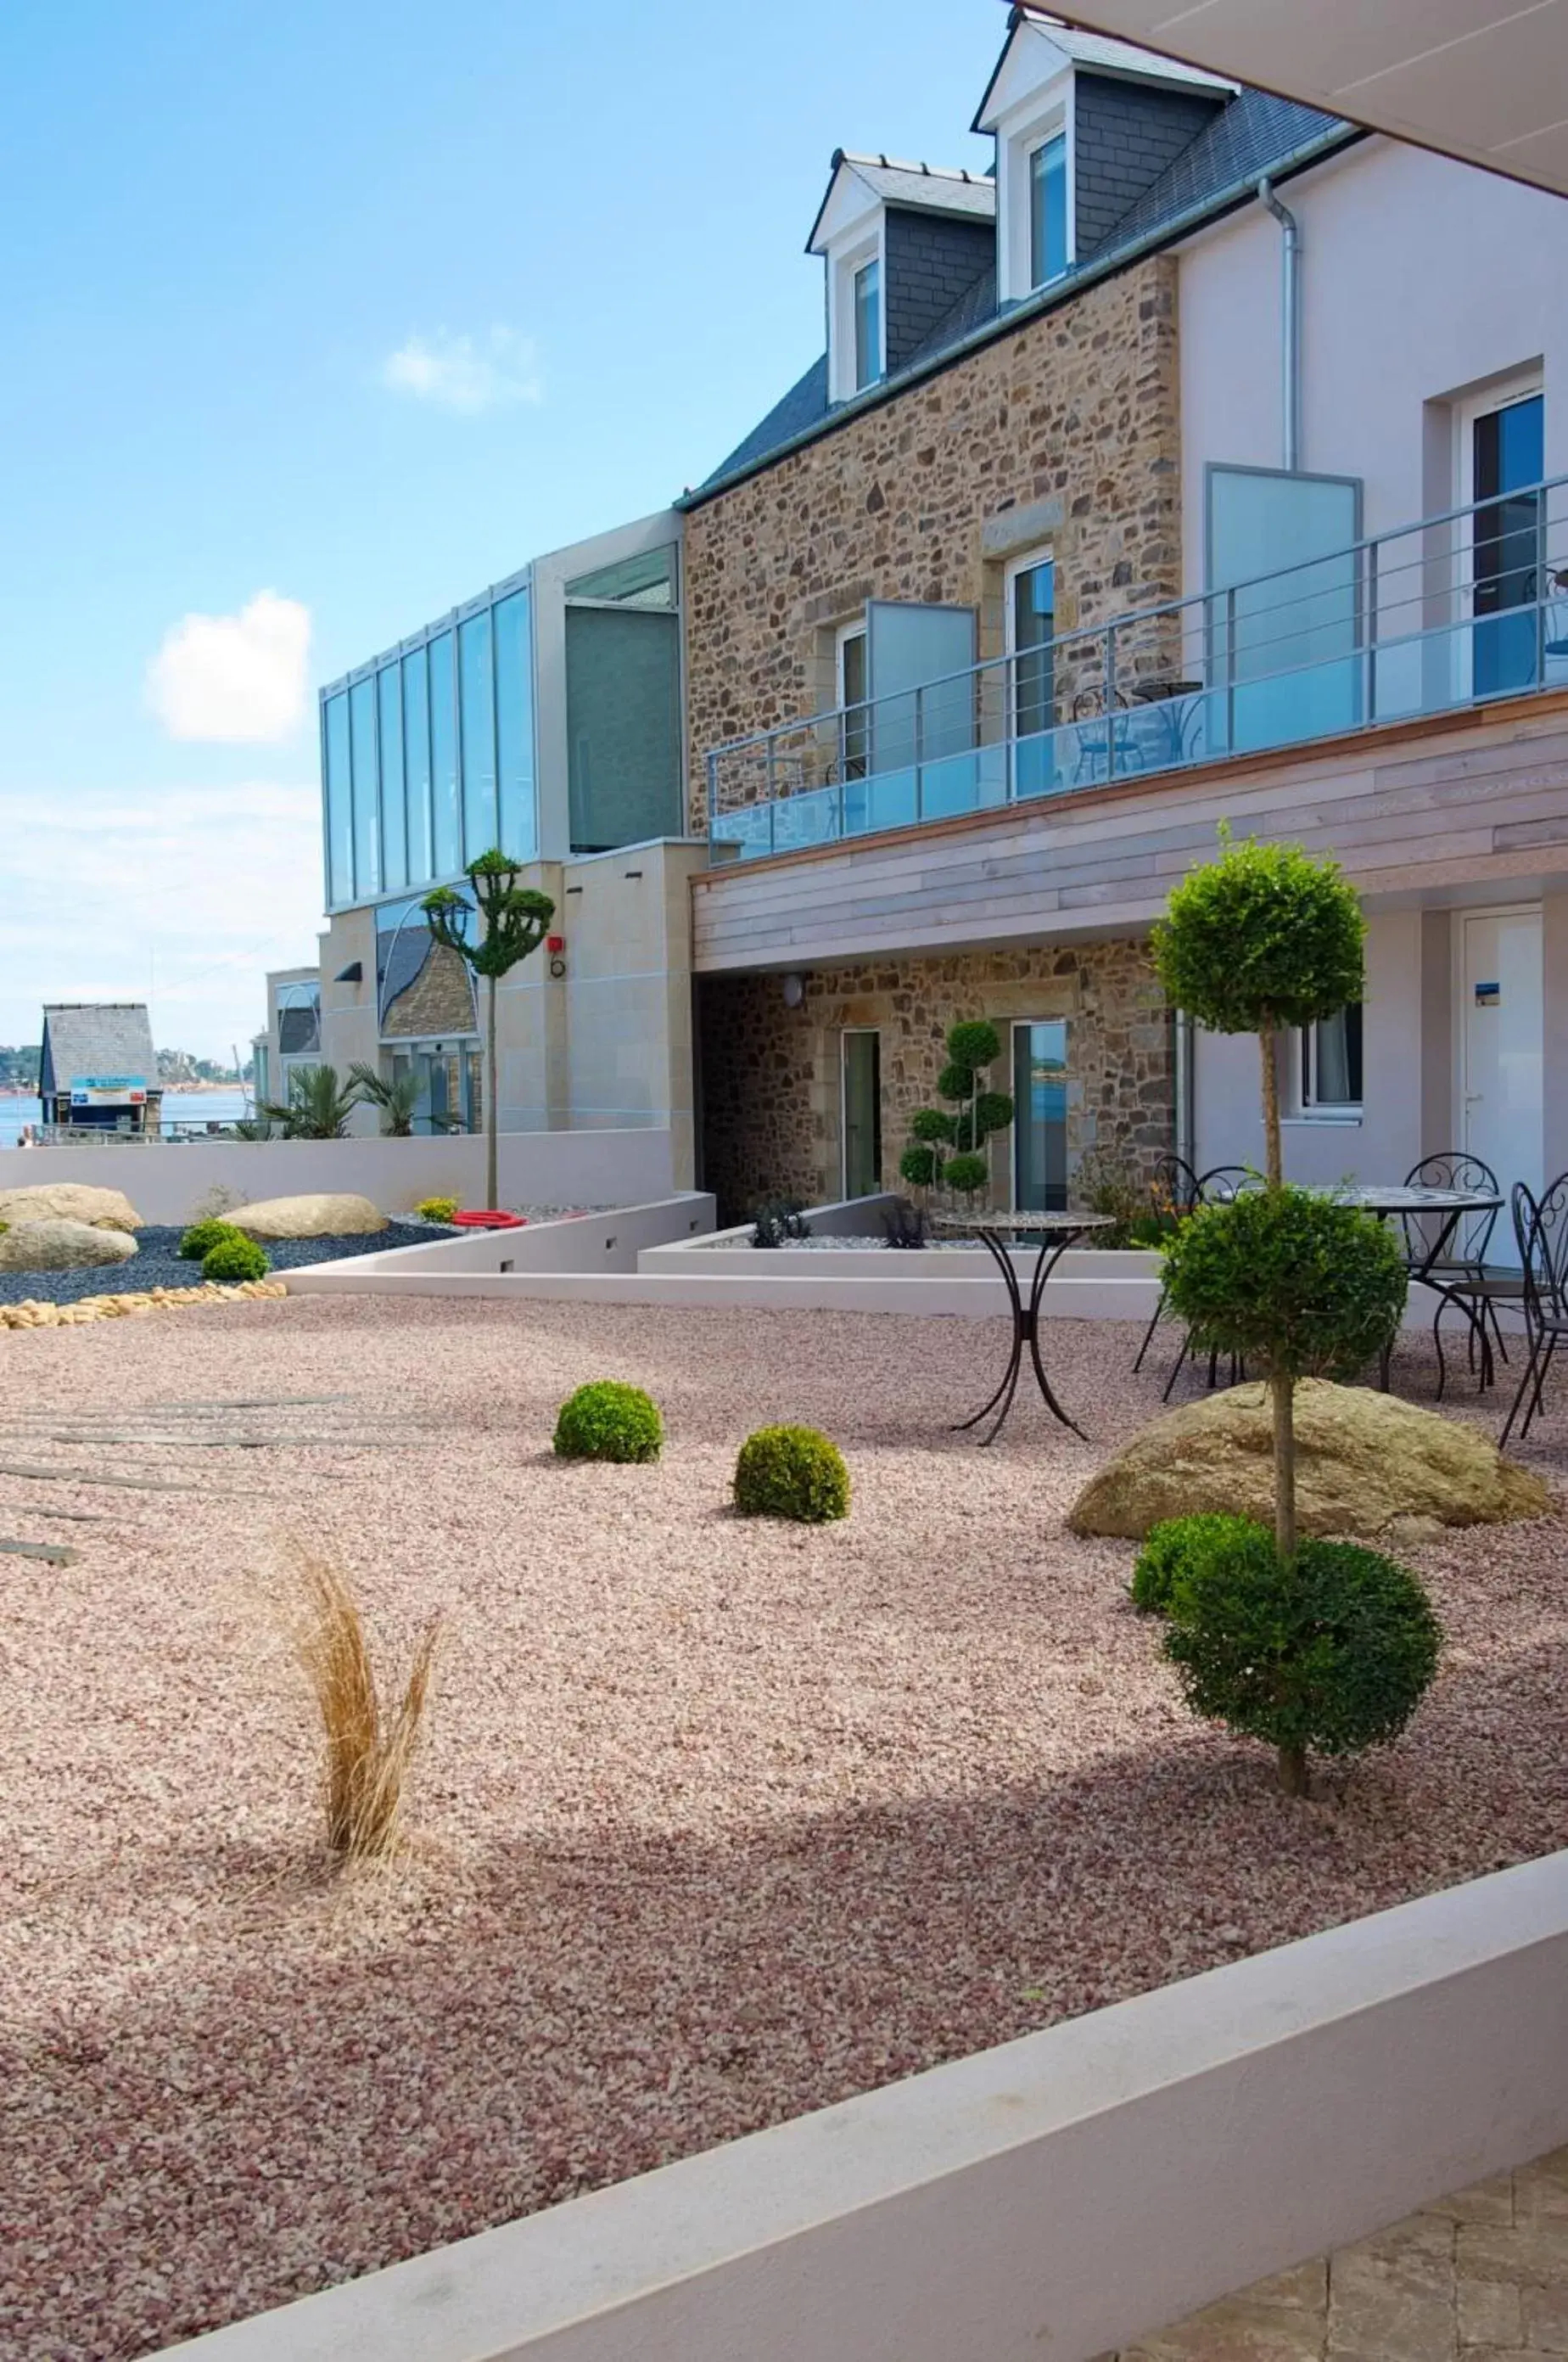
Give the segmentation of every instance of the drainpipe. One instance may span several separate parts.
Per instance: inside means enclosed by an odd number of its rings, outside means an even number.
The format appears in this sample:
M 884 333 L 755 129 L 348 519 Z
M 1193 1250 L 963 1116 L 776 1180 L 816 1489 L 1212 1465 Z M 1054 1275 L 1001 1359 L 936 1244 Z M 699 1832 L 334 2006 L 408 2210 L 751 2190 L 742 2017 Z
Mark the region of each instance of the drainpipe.
M 1297 217 L 1279 200 L 1266 174 L 1256 182 L 1256 196 L 1279 225 L 1282 232 L 1282 316 L 1283 469 L 1291 473 L 1300 468 L 1301 373 L 1299 281 L 1300 237 Z

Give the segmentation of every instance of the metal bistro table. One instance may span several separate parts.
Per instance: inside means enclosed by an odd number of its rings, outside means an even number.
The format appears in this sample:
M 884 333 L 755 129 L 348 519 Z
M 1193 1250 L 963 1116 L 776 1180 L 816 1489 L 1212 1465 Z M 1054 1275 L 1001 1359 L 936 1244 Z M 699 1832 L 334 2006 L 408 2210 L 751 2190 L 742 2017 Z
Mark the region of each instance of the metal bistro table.
M 954 1431 L 964 1431 L 980 1424 L 1000 1404 L 994 1424 L 981 1440 L 983 1446 L 993 1442 L 1010 1411 L 1020 1374 L 1024 1347 L 1027 1345 L 1040 1392 L 1048 1409 L 1060 1423 L 1083 1438 L 1083 1431 L 1058 1402 L 1042 1360 L 1039 1344 L 1040 1308 L 1045 1286 L 1062 1253 L 1083 1233 L 1113 1225 L 1113 1217 L 1077 1212 L 1014 1209 L 973 1215 L 938 1214 L 931 1224 L 939 1234 L 978 1238 L 992 1254 L 1006 1286 L 1012 1318 L 1012 1335 L 1007 1364 L 1001 1382 L 986 1404 L 972 1418 L 955 1423 Z M 1006 1241 L 1039 1235 L 1041 1242 L 1025 1299 Z
M 1409 1256 L 1410 1283 L 1427 1287 L 1442 1299 L 1433 1330 L 1439 1363 L 1439 1392 L 1441 1396 L 1445 1373 L 1441 1334 L 1442 1307 L 1452 1303 L 1468 1321 L 1473 1342 L 1479 1342 L 1482 1388 L 1492 1381 L 1492 1357 L 1484 1320 L 1477 1317 L 1462 1286 L 1434 1275 L 1445 1264 L 1454 1234 L 1466 1215 L 1497 1211 L 1504 1201 L 1497 1192 L 1427 1186 L 1367 1184 L 1353 1186 L 1329 1193 L 1385 1222 L 1393 1217 L 1414 1218 L 1425 1252 Z M 1387 1392 L 1391 1345 L 1380 1356 L 1380 1385 Z M 1434 1218 L 1429 1230 L 1422 1217 Z M 1407 1250 L 1411 1238 L 1406 1230 Z

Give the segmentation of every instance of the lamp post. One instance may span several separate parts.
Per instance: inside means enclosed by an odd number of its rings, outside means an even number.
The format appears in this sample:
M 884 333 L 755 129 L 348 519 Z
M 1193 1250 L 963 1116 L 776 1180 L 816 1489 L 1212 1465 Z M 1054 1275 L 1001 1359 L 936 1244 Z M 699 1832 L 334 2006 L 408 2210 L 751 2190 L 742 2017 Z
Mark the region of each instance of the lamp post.
M 543 893 L 519 886 L 521 865 L 495 847 L 469 865 L 466 872 L 474 899 L 473 906 L 452 887 L 439 887 L 424 898 L 422 906 L 433 940 L 459 955 L 472 975 L 484 977 L 487 985 L 485 1111 L 487 1143 L 487 1206 L 495 1211 L 498 1202 L 498 1100 L 497 989 L 499 979 L 538 948 L 554 914 L 554 901 Z M 480 921 L 479 941 L 470 941 L 466 923 L 475 906 Z

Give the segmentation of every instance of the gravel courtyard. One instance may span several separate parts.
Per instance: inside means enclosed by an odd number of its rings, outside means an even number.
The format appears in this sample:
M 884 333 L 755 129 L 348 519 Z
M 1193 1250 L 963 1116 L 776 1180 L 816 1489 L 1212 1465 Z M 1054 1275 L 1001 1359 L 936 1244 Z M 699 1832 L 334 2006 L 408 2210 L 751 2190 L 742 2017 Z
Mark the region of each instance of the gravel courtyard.
M 1403 1742 L 1289 1804 L 1266 1753 L 1192 1723 L 1125 1591 L 1131 1549 L 1068 1538 L 1062 1513 L 1103 1451 L 1154 1414 L 1167 1363 L 1132 1379 L 1133 1329 L 1061 1322 L 1048 1335 L 1052 1376 L 1095 1443 L 1059 1430 L 1025 1394 L 993 1451 L 948 1431 L 994 1385 L 1001 1324 L 839 1316 L 304 1297 L 0 1338 L 0 1538 L 66 1549 L 70 1564 L 0 1553 L 6 1712 L 0 1719 L 0 2349 L 10 2362 L 115 2362 L 687 2152 L 1161 1982 L 1568 1842 L 1568 1551 L 1560 1521 L 1457 1535 L 1417 1553 L 1451 1635 L 1443 1673 Z M 357 1585 L 385 1672 L 437 1610 L 445 1630 L 405 1860 L 394 1871 L 337 1880 L 323 1869 L 313 1792 L 313 1732 L 277 1625 L 291 1542 L 332 1552 Z M 824 1425 L 846 1448 L 857 1492 L 849 1521 L 818 1530 L 735 1519 L 727 1504 L 735 1450 L 751 1427 L 782 1417 Z M 555 1405 L 577 1382 L 606 1374 L 647 1385 L 666 1413 L 666 1455 L 652 1468 L 565 1466 L 548 1451 Z M 1521 1456 L 1555 1479 L 1568 1474 L 1568 1374 Z M 1418 1347 L 1396 1364 L 1400 1391 L 1430 1400 L 1431 1373 Z

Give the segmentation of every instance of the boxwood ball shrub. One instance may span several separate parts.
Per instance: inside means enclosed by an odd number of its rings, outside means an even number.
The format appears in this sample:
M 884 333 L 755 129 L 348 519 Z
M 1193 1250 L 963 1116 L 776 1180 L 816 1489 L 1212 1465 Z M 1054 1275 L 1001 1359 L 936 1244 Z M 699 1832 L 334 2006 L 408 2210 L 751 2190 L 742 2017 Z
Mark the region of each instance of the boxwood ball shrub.
M 820 1431 L 802 1426 L 780 1425 L 760 1429 L 745 1440 L 738 1459 L 733 1485 L 736 1508 L 743 1515 L 766 1515 L 811 1523 L 828 1522 L 848 1516 L 851 1486 L 847 1466 L 837 1446 Z
M 554 1437 L 554 1453 L 566 1458 L 628 1463 L 651 1462 L 659 1457 L 664 1435 L 659 1409 L 647 1392 L 629 1384 L 606 1380 L 587 1383 L 576 1389 L 560 1407 Z
M 1255 1528 L 1204 1556 L 1199 1580 L 1179 1579 L 1172 1587 L 1164 1646 L 1193 1712 L 1278 1749 L 1281 1783 L 1293 1795 L 1305 1793 L 1310 1751 L 1339 1758 L 1395 1738 L 1409 1722 L 1435 1673 L 1442 1639 L 1442 1628 L 1420 1584 L 1413 1574 L 1371 1549 L 1343 1540 L 1303 1540 L 1290 1561 L 1281 1561 L 1270 1535 Z
M 256 1280 L 266 1276 L 270 1267 L 269 1257 L 260 1245 L 236 1231 L 230 1231 L 229 1234 L 217 1240 L 205 1253 L 202 1262 L 203 1275 L 206 1280 L 227 1284 Z
M 1267 1529 L 1245 1517 L 1218 1513 L 1205 1513 L 1165 1520 L 1151 1528 L 1135 1560 L 1131 1585 L 1131 1599 L 1141 1614 L 1168 1616 L 1177 1583 L 1201 1580 L 1204 1567 L 1215 1552 L 1259 1535 L 1270 1540 Z
M 186 1229 L 181 1239 L 177 1252 L 180 1258 L 202 1262 L 213 1247 L 223 1242 L 245 1236 L 230 1223 L 214 1217 L 203 1220 Z
M 422 1220 L 431 1223 L 450 1224 L 459 1207 L 459 1200 L 455 1197 L 433 1196 L 418 1202 L 415 1211 Z
M 1190 1326 L 1196 1347 L 1252 1361 L 1273 1375 L 1349 1377 L 1392 1341 L 1406 1302 L 1409 1274 L 1394 1231 L 1359 1209 L 1293 1186 L 1244 1192 L 1228 1202 L 1200 1207 L 1177 1231 L 1164 1250 L 1166 1287 L 1172 1308 Z

